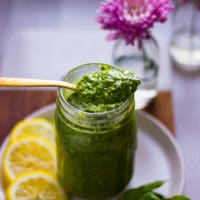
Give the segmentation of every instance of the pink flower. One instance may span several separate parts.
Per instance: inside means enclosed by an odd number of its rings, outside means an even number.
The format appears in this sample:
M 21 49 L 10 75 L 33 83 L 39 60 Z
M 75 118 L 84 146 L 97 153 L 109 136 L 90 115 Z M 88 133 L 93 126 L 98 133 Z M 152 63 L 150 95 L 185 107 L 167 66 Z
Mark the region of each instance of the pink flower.
M 106 38 L 109 40 L 113 40 L 121 38 L 125 40 L 127 44 L 134 44 L 134 40 L 138 40 L 140 46 L 143 39 L 148 39 L 150 36 L 149 29 L 153 26 L 155 22 L 162 22 L 166 21 L 167 17 L 166 16 L 172 8 L 169 4 L 169 0 L 108 0 L 103 2 L 100 6 L 99 12 L 99 16 L 97 16 L 96 21 L 100 23 L 102 29 L 109 30 L 111 31 Z

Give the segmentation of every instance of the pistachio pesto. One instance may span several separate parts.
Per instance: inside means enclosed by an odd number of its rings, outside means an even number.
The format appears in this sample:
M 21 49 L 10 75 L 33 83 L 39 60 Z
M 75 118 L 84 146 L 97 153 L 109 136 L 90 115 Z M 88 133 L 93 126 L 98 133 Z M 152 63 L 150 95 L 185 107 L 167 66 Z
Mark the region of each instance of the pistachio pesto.
M 72 93 L 62 89 L 58 90 L 57 100 L 56 105 L 55 120 L 57 132 L 57 142 L 58 176 L 66 191 L 76 196 L 86 199 L 107 199 L 121 192 L 126 186 L 133 175 L 135 151 L 137 146 L 137 141 L 134 98 L 133 94 L 136 88 L 139 83 L 139 79 L 134 74 L 121 69 L 110 67 L 106 65 L 101 65 L 99 70 L 99 64 L 91 64 L 73 69 L 73 73 L 69 73 L 64 80 L 76 82 L 78 88 L 76 92 Z M 85 70 L 87 73 L 80 73 Z
M 77 84 L 77 90 L 68 97 L 67 96 L 67 100 L 70 104 L 79 109 L 88 112 L 104 112 L 115 108 L 120 106 L 123 102 L 133 94 L 140 82 L 139 78 L 135 74 L 134 72 L 128 71 L 121 68 L 112 68 L 107 65 L 101 65 L 101 70 L 96 72 L 92 72 L 83 76 Z

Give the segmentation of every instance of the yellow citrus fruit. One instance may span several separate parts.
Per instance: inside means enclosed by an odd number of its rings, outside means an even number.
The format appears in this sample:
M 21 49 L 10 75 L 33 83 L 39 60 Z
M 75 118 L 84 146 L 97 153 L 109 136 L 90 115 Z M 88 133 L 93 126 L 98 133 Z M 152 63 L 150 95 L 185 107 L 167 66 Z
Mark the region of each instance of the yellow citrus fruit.
M 53 175 L 44 171 L 40 171 L 36 170 L 37 171 L 32 171 L 23 173 L 17 176 L 16 178 L 10 185 L 6 191 L 6 199 L 9 200 L 20 200 L 24 199 L 29 200 L 66 200 L 68 199 L 66 195 L 64 194 L 63 190 L 58 181 L 55 175 Z
M 53 125 L 47 120 L 43 118 L 37 117 L 39 118 L 34 118 L 22 120 L 17 123 L 11 131 L 10 136 L 10 140 L 13 141 L 21 138 L 28 135 L 39 135 L 47 139 L 53 143 L 55 143 L 55 130 Z
M 15 142 L 11 142 L 7 145 L 3 154 L 2 165 L 3 169 L 3 173 L 6 182 L 10 182 L 20 173 L 32 170 L 45 170 L 48 172 L 56 174 L 56 153 L 55 146 L 45 139 L 40 136 L 27 136 L 21 139 L 20 139 Z

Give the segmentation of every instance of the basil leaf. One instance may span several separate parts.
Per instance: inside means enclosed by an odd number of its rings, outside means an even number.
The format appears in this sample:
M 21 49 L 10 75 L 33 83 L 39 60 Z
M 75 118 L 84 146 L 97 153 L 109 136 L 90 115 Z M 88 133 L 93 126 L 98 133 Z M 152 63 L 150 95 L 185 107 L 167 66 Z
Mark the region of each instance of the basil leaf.
M 157 181 L 150 183 L 136 188 L 127 190 L 119 199 L 120 200 L 136 200 L 140 198 L 145 194 L 153 191 L 153 190 L 158 188 L 164 184 L 164 181 Z
M 170 198 L 165 199 L 167 200 L 189 200 L 191 199 L 183 195 L 176 195 Z
M 150 192 L 143 195 L 143 196 L 138 199 L 139 200 L 159 200 L 161 199 L 154 194 L 155 193 Z M 134 200 L 133 198 L 132 200 Z
M 159 193 L 153 192 L 153 194 L 157 196 L 160 200 L 165 200 L 165 197 Z

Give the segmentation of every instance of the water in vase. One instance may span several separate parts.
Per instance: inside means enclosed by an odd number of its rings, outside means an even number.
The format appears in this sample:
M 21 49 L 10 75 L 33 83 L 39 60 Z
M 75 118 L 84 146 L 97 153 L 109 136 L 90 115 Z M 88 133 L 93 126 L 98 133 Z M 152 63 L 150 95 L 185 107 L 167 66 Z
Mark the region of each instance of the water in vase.
M 190 33 L 187 31 L 183 29 L 179 29 L 181 30 L 176 31 L 173 38 L 172 43 L 171 41 L 170 51 L 172 58 L 178 65 L 181 65 L 182 69 L 189 72 L 192 72 L 200 70 L 200 37 L 199 33 Z

